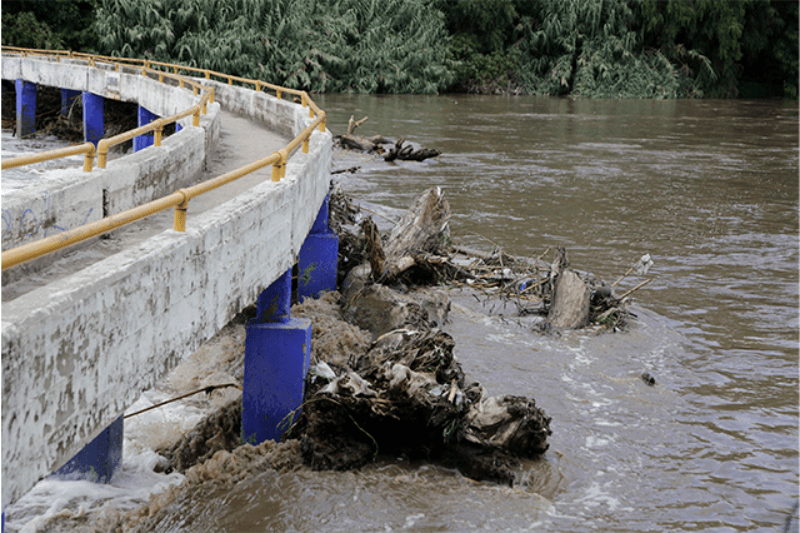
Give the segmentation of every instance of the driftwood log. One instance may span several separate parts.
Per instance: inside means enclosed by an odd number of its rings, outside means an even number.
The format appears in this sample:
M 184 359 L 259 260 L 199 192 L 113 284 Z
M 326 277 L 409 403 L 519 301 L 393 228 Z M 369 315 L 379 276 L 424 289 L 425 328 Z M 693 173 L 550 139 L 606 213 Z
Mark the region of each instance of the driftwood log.
M 386 258 L 386 267 L 383 275 L 388 281 L 392 281 L 412 267 L 418 264 L 417 258 L 425 254 L 436 254 L 444 249 L 446 243 L 449 239 L 449 221 L 452 214 L 449 203 L 440 187 L 433 187 L 423 192 L 411 205 L 408 213 L 401 218 L 391 231 L 384 247 Z
M 404 146 L 405 140 L 401 138 L 396 142 L 394 147 L 389 152 L 384 155 L 384 160 L 388 162 L 396 160 L 423 161 L 423 160 L 441 155 L 441 151 L 434 149 L 422 148 L 414 149 L 412 145 Z
M 558 275 L 555 282 L 551 306 L 549 311 L 548 320 L 552 327 L 560 329 L 576 329 L 586 327 L 589 322 L 590 303 L 591 291 L 584 281 L 572 270 L 567 268 Z
M 442 151 L 426 148 L 415 148 L 411 145 L 404 145 L 406 141 L 402 138 L 396 141 L 394 147 L 387 153 L 382 145 L 392 144 L 392 142 L 381 135 L 375 135 L 369 138 L 355 134 L 355 129 L 368 120 L 367 115 L 356 122 L 352 114 L 348 122 L 347 132 L 343 135 L 334 137 L 335 144 L 347 149 L 371 153 L 383 154 L 385 161 L 403 160 L 414 161 L 420 161 L 440 155 Z

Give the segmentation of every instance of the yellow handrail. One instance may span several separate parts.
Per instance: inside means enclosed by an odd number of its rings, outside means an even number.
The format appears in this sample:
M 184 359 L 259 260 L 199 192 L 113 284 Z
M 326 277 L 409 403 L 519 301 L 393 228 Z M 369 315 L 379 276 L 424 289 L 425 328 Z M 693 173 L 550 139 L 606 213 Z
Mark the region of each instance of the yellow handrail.
M 285 168 L 290 155 L 302 143 L 304 153 L 308 153 L 308 146 L 311 134 L 318 126 L 325 133 L 326 115 L 305 92 L 280 87 L 256 80 L 234 77 L 203 69 L 150 61 L 149 64 L 171 68 L 203 72 L 207 80 L 212 76 L 254 84 L 259 91 L 261 86 L 275 89 L 280 100 L 281 91 L 300 96 L 304 106 L 308 105 L 310 116 L 315 120 L 283 148 L 266 157 L 235 170 L 143 205 L 63 233 L 17 247 L 2 253 L 2 270 L 6 269 L 126 225 L 137 220 L 174 207 L 174 230 L 185 232 L 187 203 L 193 198 L 222 186 L 272 163 L 272 181 L 279 181 L 285 174 Z M 195 125 L 199 125 L 199 110 L 205 111 L 205 103 L 213 101 L 214 89 L 201 85 L 193 80 L 186 81 L 206 91 L 199 104 L 170 117 L 159 119 L 147 125 L 98 142 L 98 166 L 105 169 L 105 158 L 110 147 L 150 131 L 156 131 L 156 141 L 160 146 L 160 134 L 163 126 L 192 114 Z M 106 60 L 147 61 L 127 58 L 111 58 L 71 52 L 62 55 L 80 59 L 90 58 L 91 62 L 101 61 L 120 65 Z M 19 50 L 22 54 L 43 52 L 45 56 L 53 51 L 26 50 L 10 47 L 2 47 L 7 49 Z M 80 146 L 64 150 L 88 150 L 87 145 L 93 150 L 90 157 L 94 158 L 94 147 L 91 142 Z M 182 86 L 184 79 L 178 75 L 154 71 L 161 75 L 180 78 Z
M 2 252 L 2 266 L 3 270 L 99 235 L 174 206 L 183 201 L 183 196 L 178 191 L 170 195 L 94 222 L 82 225 L 77 228 L 14 248 L 10 250 Z
M 66 157 L 73 155 L 85 154 L 84 167 L 84 171 L 91 172 L 95 153 L 95 147 L 93 143 L 88 142 L 81 145 L 77 145 L 59 149 L 11 158 L 4 159 L 1 166 L 2 170 L 13 168 L 29 164 Z

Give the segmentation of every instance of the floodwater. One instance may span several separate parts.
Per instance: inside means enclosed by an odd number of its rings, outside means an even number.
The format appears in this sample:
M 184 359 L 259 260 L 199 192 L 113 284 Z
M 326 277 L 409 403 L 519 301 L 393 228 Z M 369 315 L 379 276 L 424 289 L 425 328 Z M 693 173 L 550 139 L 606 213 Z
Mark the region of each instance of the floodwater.
M 532 258 L 557 245 L 566 246 L 572 266 L 613 282 L 645 252 L 656 262 L 645 278 L 630 277 L 619 284 L 625 290 L 650 277 L 653 281 L 635 293 L 638 319 L 630 332 L 592 337 L 581 333 L 546 338 L 514 323 L 512 306 L 504 317 L 484 315 L 487 309 L 470 296 L 457 297 L 450 331 L 456 338 L 456 353 L 468 373 L 494 393 L 531 395 L 553 420 L 551 446 L 543 461 L 531 465 L 532 494 L 511 496 L 499 488 L 465 483 L 442 473 L 407 490 L 387 478 L 369 491 L 377 503 L 371 513 L 361 504 L 348 516 L 368 530 L 382 529 L 381 515 L 392 529 L 402 528 L 404 517 L 415 516 L 413 529 L 425 531 L 464 531 L 474 529 L 573 531 L 783 531 L 798 497 L 798 105 L 779 101 L 652 101 L 446 96 L 433 97 L 329 95 L 318 98 L 334 133 L 343 133 L 349 116 L 370 118 L 356 133 L 406 139 L 444 151 L 440 158 L 422 163 L 388 164 L 375 160 L 344 181 L 346 191 L 371 202 L 404 209 L 424 187 L 442 185 L 453 209 L 452 231 L 457 240 L 490 249 L 493 245 Z M 348 507 L 347 494 L 360 486 L 350 484 L 327 505 Z M 658 382 L 651 389 L 638 377 L 648 371 Z M 313 529 L 311 522 L 296 522 L 297 529 Z
M 421 163 L 368 161 L 357 174 L 339 176 L 346 193 L 372 204 L 403 210 L 427 186 L 442 185 L 454 211 L 451 227 L 455 241 L 489 250 L 496 246 L 516 255 L 534 257 L 559 244 L 566 247 L 573 267 L 614 282 L 645 252 L 656 262 L 646 277 L 629 276 L 618 285 L 624 291 L 649 278 L 653 281 L 635 293 L 636 320 L 628 332 L 595 336 L 580 332 L 542 336 L 514 317 L 514 310 L 456 289 L 449 290 L 454 303 L 448 330 L 456 338 L 456 353 L 470 379 L 479 381 L 492 393 L 532 396 L 552 419 L 550 449 L 541 460 L 526 462 L 516 488 L 473 482 L 450 470 L 390 457 L 354 472 L 257 472 L 225 490 L 195 491 L 156 531 L 412 531 L 707 532 L 797 531 L 798 469 L 798 105 L 779 101 L 656 101 L 578 100 L 526 97 L 317 95 L 333 133 L 343 133 L 350 115 L 370 117 L 357 133 L 399 137 L 444 151 L 441 157 Z M 644 371 L 657 379 L 651 388 L 639 378 Z M 163 477 L 163 485 L 181 481 L 173 474 Z

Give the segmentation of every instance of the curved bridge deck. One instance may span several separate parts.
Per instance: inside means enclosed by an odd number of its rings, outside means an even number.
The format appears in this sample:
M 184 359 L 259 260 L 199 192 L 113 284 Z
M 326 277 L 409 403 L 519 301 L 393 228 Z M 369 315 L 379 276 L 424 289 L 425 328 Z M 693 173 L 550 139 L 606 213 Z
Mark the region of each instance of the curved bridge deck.
M 308 132 L 308 152 L 281 150 L 280 160 L 286 175 L 278 181 L 268 180 L 269 166 L 219 190 L 215 195 L 190 199 L 185 233 L 159 223 L 158 217 L 108 240 L 91 243 L 40 273 L 36 284 L 20 264 L 4 280 L 22 280 L 4 287 L 2 313 L 3 394 L 2 399 L 2 483 L 3 509 L 41 479 L 58 469 L 119 419 L 126 408 L 184 358 L 289 273 L 311 233 L 315 233 L 330 183 L 331 133 L 324 131 L 324 113 L 317 109 L 318 119 L 309 118 L 309 108 L 258 91 L 205 79 L 202 83 L 215 89 L 217 103 L 208 104 L 208 116 L 182 119 L 183 129 L 159 145 L 108 163 L 107 168 L 63 177 L 60 190 L 51 189 L 51 198 L 61 203 L 52 216 L 67 219 L 100 196 L 105 207 L 107 196 L 120 203 L 134 201 L 137 194 L 151 194 L 190 165 L 208 166 L 207 176 L 268 156 L 273 143 Z M 152 77 L 95 67 L 94 59 L 47 60 L 3 57 L 3 77 L 86 91 L 114 89 L 106 98 L 133 99 L 146 93 L 150 110 L 163 116 L 175 112 L 175 101 L 193 103 L 192 96 L 173 98 L 177 86 L 163 92 Z M 25 209 L 25 197 L 3 197 L 4 217 Z M 222 145 L 215 150 L 221 115 Z M 152 177 L 144 185 L 135 179 L 144 173 Z M 17 236 L 33 239 L 23 226 Z M 171 210 L 159 217 L 171 220 Z

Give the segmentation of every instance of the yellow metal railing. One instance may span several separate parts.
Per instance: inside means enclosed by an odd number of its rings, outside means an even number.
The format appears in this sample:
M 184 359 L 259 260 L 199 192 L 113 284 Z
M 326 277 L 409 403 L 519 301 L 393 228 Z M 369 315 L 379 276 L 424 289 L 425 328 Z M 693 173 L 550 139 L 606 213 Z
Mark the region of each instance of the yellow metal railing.
M 0 166 L 2 170 L 8 169 L 49 160 L 57 159 L 74 155 L 85 154 L 84 171 L 91 172 L 95 154 L 95 147 L 93 143 L 88 142 L 81 145 L 77 145 L 59 149 L 6 159 L 2 160 L 2 164 Z
M 276 86 L 262 81 L 246 79 L 197 68 L 145 60 L 125 58 L 111 58 L 71 52 L 23 49 L 8 47 L 2 49 L 25 55 L 45 55 L 75 58 L 89 61 L 93 67 L 97 61 L 112 63 L 118 71 L 122 61 L 141 63 L 143 75 L 154 74 L 180 78 L 180 86 L 191 82 L 196 88 L 211 89 L 203 96 L 213 103 L 213 88 L 203 86 L 192 80 L 182 78 L 177 72 L 183 70 L 203 73 L 206 79 L 218 78 L 225 79 L 231 84 L 235 81 L 254 85 L 257 91 L 267 88 L 275 90 L 279 99 L 282 92 L 300 96 L 302 105 L 309 108 L 309 116 L 316 119 L 290 142 L 287 146 L 268 156 L 230 172 L 191 187 L 179 190 L 167 196 L 92 223 L 2 252 L 2 270 L 6 269 L 113 230 L 169 208 L 175 208 L 173 228 L 177 231 L 186 232 L 186 210 L 191 199 L 222 186 L 268 165 L 272 165 L 271 181 L 279 181 L 285 174 L 285 169 L 289 156 L 302 144 L 302 153 L 308 153 L 310 136 L 317 127 L 325 133 L 326 115 L 305 92 Z M 104 149 L 106 154 L 109 147 L 149 131 L 155 131 L 157 145 L 160 145 L 160 135 L 164 125 L 192 114 L 199 121 L 199 104 L 174 116 L 157 120 L 147 125 L 108 139 L 102 139 L 98 145 L 98 166 L 105 167 Z M 87 150 L 90 145 L 94 159 L 94 146 L 90 143 L 62 150 L 79 150 L 69 155 Z M 153 66 L 171 68 L 175 71 L 171 74 L 153 70 Z

